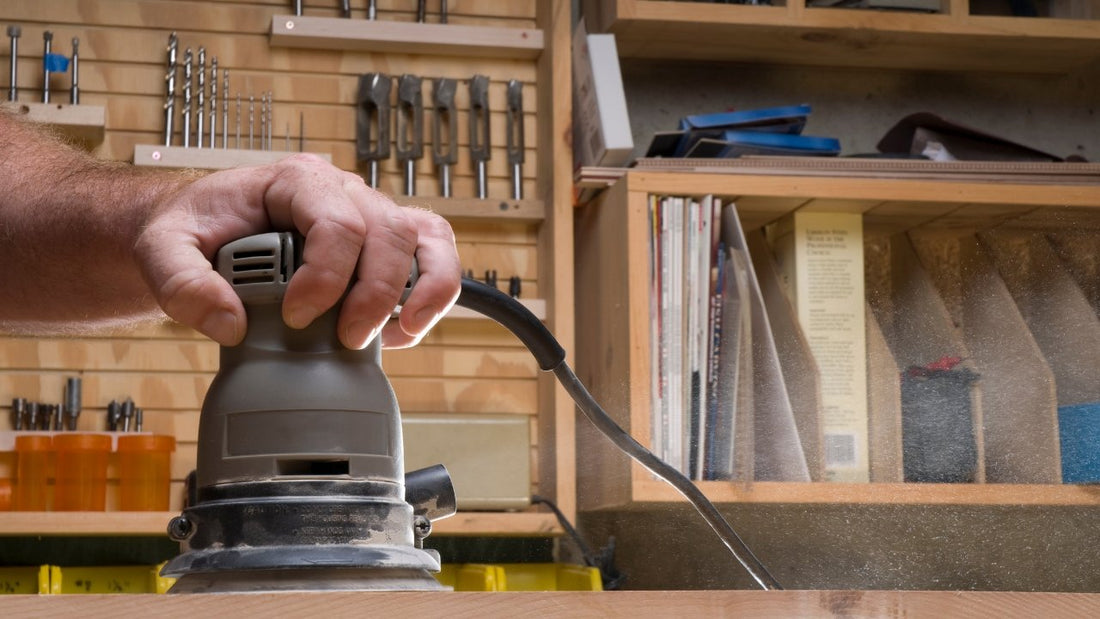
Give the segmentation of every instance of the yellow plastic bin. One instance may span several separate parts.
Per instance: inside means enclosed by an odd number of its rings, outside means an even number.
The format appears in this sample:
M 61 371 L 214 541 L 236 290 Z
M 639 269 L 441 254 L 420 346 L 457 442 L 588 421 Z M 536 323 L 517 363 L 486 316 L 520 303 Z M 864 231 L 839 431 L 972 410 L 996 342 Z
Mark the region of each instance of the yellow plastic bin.
M 118 436 L 117 443 L 119 487 L 119 511 L 165 511 L 169 510 L 170 486 L 170 458 L 175 449 L 175 437 L 167 435 L 136 435 L 132 436 Z
M 50 579 L 49 566 L 33 566 L 29 567 L 0 567 L 0 594 L 45 594 L 49 592 L 49 585 Z
M 49 590 L 53 594 L 114 594 L 145 593 L 165 593 L 174 580 L 159 576 L 160 566 L 139 565 L 135 566 L 112 566 L 68 567 L 50 566 Z
M 598 568 L 569 564 L 541 563 L 508 563 L 504 564 L 445 564 L 437 578 L 444 585 L 453 587 L 454 591 L 602 591 L 602 581 Z

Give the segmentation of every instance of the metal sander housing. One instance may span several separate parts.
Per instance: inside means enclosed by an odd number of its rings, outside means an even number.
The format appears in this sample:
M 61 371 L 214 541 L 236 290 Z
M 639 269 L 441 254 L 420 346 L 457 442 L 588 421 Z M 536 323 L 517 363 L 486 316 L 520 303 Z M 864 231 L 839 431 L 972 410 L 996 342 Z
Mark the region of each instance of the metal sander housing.
M 336 339 L 339 304 L 303 330 L 289 329 L 282 320 L 281 305 L 287 284 L 301 261 L 301 240 L 290 233 L 269 233 L 240 239 L 221 248 L 215 267 L 243 299 L 248 315 L 248 334 L 238 347 L 222 347 L 220 368 L 205 398 L 200 420 L 197 464 L 193 495 L 181 515 L 169 524 L 169 535 L 180 542 L 184 552 L 164 566 L 163 575 L 180 577 L 170 592 L 308 590 L 442 589 L 431 574 L 441 569 L 437 552 L 422 549 L 422 541 L 431 531 L 431 521 L 455 514 L 455 497 L 448 473 L 441 465 L 405 475 L 399 406 L 382 366 L 379 337 L 362 350 L 348 350 Z

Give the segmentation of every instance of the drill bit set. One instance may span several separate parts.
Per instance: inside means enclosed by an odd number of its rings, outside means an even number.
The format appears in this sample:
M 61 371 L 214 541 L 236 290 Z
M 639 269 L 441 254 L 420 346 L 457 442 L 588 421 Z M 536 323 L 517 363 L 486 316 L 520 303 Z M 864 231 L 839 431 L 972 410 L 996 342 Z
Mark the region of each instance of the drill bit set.
M 228 68 L 219 69 L 217 57 L 211 57 L 208 70 L 206 48 L 199 46 L 196 54 L 190 47 L 186 48 L 180 60 L 178 35 L 173 32 L 169 37 L 167 48 L 167 66 L 165 75 L 164 130 L 164 146 L 173 146 L 177 116 L 180 121 L 180 145 L 186 148 L 230 149 L 229 111 L 230 107 L 230 72 Z M 273 93 L 269 91 L 260 94 L 258 103 L 256 95 L 248 94 L 247 124 L 242 135 L 242 95 L 238 92 L 236 96 L 233 149 L 273 150 L 274 139 L 273 110 Z M 176 83 L 182 72 L 182 88 Z M 286 137 L 289 151 L 289 126 Z M 183 106 L 178 114 L 177 106 Z
M 428 13 L 427 0 L 415 0 L 416 22 L 423 23 L 428 23 Z M 438 23 L 445 24 L 448 20 L 448 0 L 439 0 Z M 373 21 L 377 19 L 377 0 L 366 0 L 366 18 Z M 341 17 L 352 18 L 351 0 L 340 0 Z M 295 16 L 303 16 L 305 5 L 304 0 L 292 0 L 292 6 Z M 330 9 L 331 5 L 326 5 L 325 9 Z
M 73 37 L 71 41 L 72 49 L 71 60 L 64 56 L 53 51 L 53 33 L 47 30 L 43 34 L 43 66 L 42 103 L 51 103 L 51 88 L 52 74 L 69 72 L 71 68 L 70 99 L 69 103 L 73 105 L 79 104 L 79 38 Z M 18 45 L 23 31 L 19 25 L 8 25 L 7 32 L 10 42 L 10 67 L 8 97 L 8 101 L 14 102 L 18 100 Z
M 416 164 L 424 155 L 424 146 L 422 77 L 406 74 L 397 78 L 396 104 L 391 103 L 392 78 L 382 73 L 368 73 L 360 77 L 357 101 L 357 160 L 368 166 L 367 181 L 373 187 L 377 187 L 379 164 L 390 157 L 390 115 L 394 116 L 393 151 L 404 172 L 404 193 L 411 196 L 416 194 Z M 452 166 L 458 161 L 457 122 L 455 99 L 458 82 L 450 78 L 436 78 L 432 81 L 431 122 L 432 158 L 439 181 L 439 196 L 452 197 Z M 469 152 L 475 178 L 475 197 L 482 199 L 488 198 L 488 165 L 491 155 L 489 92 L 489 77 L 475 74 L 468 82 L 469 103 Z M 508 162 L 511 168 L 511 199 L 522 200 L 522 168 L 525 144 L 523 122 L 522 83 L 511 79 L 507 84 L 506 131 Z

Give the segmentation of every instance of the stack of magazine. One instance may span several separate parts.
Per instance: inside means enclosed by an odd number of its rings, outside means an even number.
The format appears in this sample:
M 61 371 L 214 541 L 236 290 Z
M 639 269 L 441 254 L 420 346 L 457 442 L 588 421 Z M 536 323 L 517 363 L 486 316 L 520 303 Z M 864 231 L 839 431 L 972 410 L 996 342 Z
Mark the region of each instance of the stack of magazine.
M 807 481 L 818 476 L 816 467 L 808 466 L 803 441 L 818 441 L 814 436 L 800 436 L 761 291 L 735 205 L 709 195 L 701 198 L 651 196 L 649 206 L 650 226 L 651 340 L 652 448 L 662 458 L 695 480 L 764 480 Z

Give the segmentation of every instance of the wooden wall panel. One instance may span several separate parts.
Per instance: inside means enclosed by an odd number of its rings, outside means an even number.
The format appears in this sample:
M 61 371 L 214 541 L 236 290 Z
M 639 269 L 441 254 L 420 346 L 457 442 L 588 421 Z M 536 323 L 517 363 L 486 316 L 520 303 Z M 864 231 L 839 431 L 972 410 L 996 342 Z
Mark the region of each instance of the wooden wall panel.
M 106 136 L 94 154 L 106 159 L 130 161 L 136 144 L 160 144 L 163 138 L 163 102 L 167 36 L 178 32 L 181 67 L 185 48 L 205 46 L 208 65 L 217 56 L 220 71 L 230 70 L 229 143 L 235 146 L 238 93 L 242 98 L 241 136 L 247 142 L 248 95 L 273 92 L 273 148 L 297 150 L 303 126 L 306 150 L 331 154 L 335 166 L 355 171 L 356 98 L 360 73 L 412 74 L 424 77 L 424 102 L 431 106 L 431 77 L 460 79 L 456 96 L 459 162 L 452 167 L 454 196 L 473 196 L 475 179 L 469 155 L 468 80 L 477 73 L 490 76 L 492 155 L 489 165 L 489 197 L 510 196 L 510 175 L 505 146 L 506 83 L 514 78 L 524 83 L 525 159 L 523 177 L 525 197 L 536 197 L 539 89 L 535 61 L 499 58 L 447 57 L 270 47 L 268 37 L 272 16 L 292 13 L 290 0 L 4 0 L 0 5 L 0 22 L 22 25 L 19 66 L 20 102 L 41 101 L 41 36 L 46 29 L 54 33 L 54 52 L 69 55 L 71 37 L 80 37 L 81 103 L 106 107 Z M 194 467 L 199 414 L 205 393 L 218 367 L 218 346 L 190 329 L 169 322 L 77 337 L 0 336 L 0 431 L 12 428 L 9 403 L 13 397 L 61 403 L 66 377 L 83 378 L 83 411 L 78 429 L 90 431 L 106 430 L 106 406 L 110 400 L 131 397 L 145 410 L 145 430 L 176 435 L 179 445 L 173 460 L 173 509 L 180 508 L 183 476 Z M 475 320 L 444 320 L 416 349 L 385 351 L 383 362 L 405 413 L 479 413 L 540 414 L 538 365 L 516 338 L 494 322 Z M 520 275 L 525 299 L 538 296 L 544 257 L 539 255 L 539 225 L 485 221 L 454 224 L 463 267 L 479 275 L 495 268 L 502 289 L 511 275 Z M 536 0 L 449 0 L 450 23 L 523 28 L 536 27 Z M 430 118 L 425 115 L 425 156 L 417 165 L 417 195 L 437 195 L 438 183 L 432 162 Z M 409 21 L 415 18 L 415 0 L 379 0 L 379 20 Z M 403 167 L 392 158 L 381 165 L 380 190 L 395 193 L 403 188 Z M 338 2 L 306 0 L 305 15 L 337 17 Z M 538 424 L 532 423 L 533 492 L 539 490 Z M 55 75 L 50 85 L 55 100 L 67 100 L 69 76 Z M 0 475 L 11 473 L 12 454 L 0 454 Z M 355 2 L 352 18 L 365 18 L 365 2 Z M 174 144 L 182 144 L 178 117 Z M 219 101 L 226 96 L 219 76 Z M 0 57 L 7 65 L 6 44 Z

